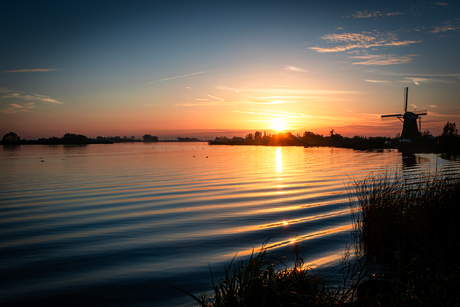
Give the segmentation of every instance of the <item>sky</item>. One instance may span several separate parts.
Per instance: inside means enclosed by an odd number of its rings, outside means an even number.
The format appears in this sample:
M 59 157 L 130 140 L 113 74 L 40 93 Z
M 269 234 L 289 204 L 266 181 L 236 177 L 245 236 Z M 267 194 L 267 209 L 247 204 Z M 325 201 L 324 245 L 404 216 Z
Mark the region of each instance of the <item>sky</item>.
M 435 136 L 442 134 L 442 128 L 448 121 L 460 123 L 460 1 L 248 1 L 18 1 L 3 2 L 0 17 L 2 35 L 0 53 L 0 136 L 12 131 L 25 139 L 60 136 L 67 132 L 83 134 L 89 137 L 104 136 L 141 136 L 147 133 L 164 138 L 187 137 L 212 138 L 216 136 L 242 136 L 255 131 L 276 132 L 276 129 L 302 134 L 306 131 L 327 135 L 331 129 L 344 136 L 394 136 L 403 129 L 399 120 L 380 120 L 383 114 L 404 113 L 404 87 L 409 87 L 408 110 L 427 110 L 427 115 L 422 117 L 422 131 L 428 130 Z

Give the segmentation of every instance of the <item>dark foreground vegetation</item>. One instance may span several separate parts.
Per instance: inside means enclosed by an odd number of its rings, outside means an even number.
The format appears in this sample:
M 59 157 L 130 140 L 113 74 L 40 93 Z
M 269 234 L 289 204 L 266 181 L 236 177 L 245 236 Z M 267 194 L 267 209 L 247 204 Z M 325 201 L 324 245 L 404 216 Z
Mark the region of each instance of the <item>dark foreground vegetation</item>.
M 202 306 L 268 306 L 460 306 L 460 224 L 458 220 L 460 209 L 460 177 L 457 173 L 445 173 L 421 175 L 415 178 L 402 175 L 383 174 L 376 177 L 370 176 L 364 180 L 354 183 L 350 192 L 352 216 L 354 221 L 353 243 L 346 252 L 342 263 L 343 275 L 343 283 L 329 288 L 317 272 L 305 266 L 298 245 L 293 249 L 296 257 L 294 267 L 290 268 L 268 251 L 264 243 L 259 253 L 253 253 L 247 262 L 241 261 L 229 264 L 222 279 L 215 282 L 212 278 L 211 292 L 197 297 L 183 289 L 179 289 L 192 297 Z

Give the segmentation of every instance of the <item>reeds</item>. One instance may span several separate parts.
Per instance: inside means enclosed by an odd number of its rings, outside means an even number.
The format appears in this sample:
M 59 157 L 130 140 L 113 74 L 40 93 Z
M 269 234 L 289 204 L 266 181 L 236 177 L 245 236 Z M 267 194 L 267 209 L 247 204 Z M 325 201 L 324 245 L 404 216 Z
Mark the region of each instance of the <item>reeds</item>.
M 356 201 L 352 203 L 352 213 L 354 221 L 354 236 L 358 255 L 366 259 L 367 263 L 374 263 L 391 271 L 393 290 L 390 302 L 395 305 L 458 306 L 460 290 L 460 268 L 458 260 L 460 259 L 460 220 L 460 176 L 456 173 L 419 174 L 415 176 L 385 172 L 376 176 L 369 176 L 365 179 L 354 183 Z M 389 295 L 385 298 L 388 304 Z
M 225 269 L 224 277 L 215 283 L 212 277 L 211 293 L 202 294 L 199 298 L 182 289 L 178 289 L 193 297 L 201 306 L 225 307 L 248 306 L 264 306 L 268 307 L 283 306 L 334 306 L 343 301 L 340 289 L 333 289 L 326 286 L 312 268 L 304 267 L 304 261 L 297 245 L 295 247 L 296 260 L 293 268 L 289 268 L 280 260 L 274 258 L 274 254 L 267 251 L 266 246 L 267 240 L 257 254 L 253 252 L 246 263 L 242 260 L 235 262 L 235 258 Z

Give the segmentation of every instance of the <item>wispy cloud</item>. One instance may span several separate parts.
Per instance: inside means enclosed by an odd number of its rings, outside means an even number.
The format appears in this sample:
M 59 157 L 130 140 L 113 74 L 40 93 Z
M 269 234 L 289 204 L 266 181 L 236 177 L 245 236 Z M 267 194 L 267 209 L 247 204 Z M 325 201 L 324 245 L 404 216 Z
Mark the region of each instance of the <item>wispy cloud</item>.
M 26 112 L 39 107 L 35 105 L 38 102 L 49 104 L 63 104 L 63 102 L 59 101 L 48 96 L 37 94 L 24 94 L 20 92 L 11 90 L 6 88 L 0 88 L 0 98 L 6 100 L 11 99 L 20 101 L 17 103 L 12 103 L 6 104 L 7 108 L 0 110 L 5 113 L 9 113 Z
M 36 107 L 34 102 L 30 102 L 23 105 L 18 104 L 14 103 L 8 104 L 5 106 L 5 108 L 0 109 L 0 111 L 4 113 L 9 114 L 24 112 L 29 112 L 33 109 L 38 108 Z
M 451 31 L 455 31 L 460 30 L 460 19 L 456 19 L 452 21 L 450 20 L 448 20 L 444 21 L 442 26 L 432 26 L 433 30 L 429 31 L 432 33 L 435 33 Z
M 210 95 L 208 95 L 206 96 L 222 101 L 226 101 L 224 99 L 214 96 Z
M 437 1 L 439 2 L 435 2 L 435 4 L 442 6 L 449 6 L 449 4 L 445 2 L 443 2 Z
M 378 11 L 371 12 L 365 11 L 356 11 L 358 12 L 352 14 L 346 17 L 357 18 L 373 18 L 375 19 L 381 17 L 388 17 L 400 15 L 405 15 L 405 13 L 403 12 L 398 11 L 394 12 L 387 12 L 389 13 Z
M 375 65 L 379 66 L 388 65 L 402 64 L 409 63 L 416 55 L 397 56 L 393 55 L 365 55 L 361 56 L 352 56 L 349 58 L 357 59 L 361 59 L 365 61 L 357 62 L 356 62 L 352 64 L 359 65 Z
M 355 94 L 359 92 L 353 91 L 329 90 L 314 90 L 296 89 L 274 88 L 276 89 L 270 88 L 237 88 L 226 86 L 218 85 L 220 86 L 216 86 L 216 89 L 230 91 L 234 91 L 238 90 L 240 92 L 254 92 L 263 93 L 271 95 L 279 95 L 288 97 L 302 95 L 320 95 L 341 94 Z
M 329 43 L 349 43 L 347 44 L 329 47 L 309 47 L 309 49 L 314 50 L 320 53 L 339 52 L 355 49 L 366 49 L 376 47 L 384 47 L 405 46 L 421 42 L 421 40 L 409 40 L 399 41 L 395 33 L 364 32 L 361 33 L 352 33 L 332 34 L 328 34 L 321 37 L 324 40 Z
M 43 69 L 24 69 L 14 70 L 4 71 L 1 73 L 8 73 L 25 72 L 43 72 L 56 71 L 60 69 L 49 68 L 45 68 Z
M 405 80 L 401 81 L 402 82 L 408 82 L 413 83 L 417 85 L 420 85 L 420 82 L 426 82 L 424 83 L 433 82 L 437 80 L 425 78 L 414 78 L 406 77 Z
M 376 83 L 391 83 L 391 81 L 385 80 L 364 80 L 365 82 Z
M 285 65 L 284 68 L 284 70 L 296 72 L 307 72 L 307 70 L 302 68 L 290 65 Z
M 223 106 L 246 105 L 274 105 L 288 103 L 294 103 L 297 101 L 275 100 L 249 100 L 247 101 L 214 101 L 204 102 L 206 101 L 200 102 L 178 103 L 177 102 L 176 106 L 188 107 L 203 106 Z
M 149 82 L 150 83 L 162 82 L 163 81 L 171 80 L 179 78 L 187 77 L 191 76 L 205 73 L 210 72 L 213 70 L 209 70 L 207 71 L 203 71 L 189 74 L 176 76 L 166 78 L 155 81 Z
M 251 114 L 258 115 L 263 115 L 279 117 L 296 118 L 303 118 L 308 116 L 306 114 L 298 113 L 292 113 L 274 110 L 249 110 L 247 111 L 232 111 L 235 113 Z

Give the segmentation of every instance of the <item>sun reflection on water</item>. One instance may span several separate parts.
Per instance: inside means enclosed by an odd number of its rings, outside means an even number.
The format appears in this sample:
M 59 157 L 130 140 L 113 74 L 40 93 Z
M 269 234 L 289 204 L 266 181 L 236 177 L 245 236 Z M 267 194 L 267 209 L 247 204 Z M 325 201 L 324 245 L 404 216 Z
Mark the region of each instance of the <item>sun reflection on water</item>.
M 281 151 L 282 147 L 278 147 L 280 148 L 277 148 L 276 153 L 276 169 L 278 173 L 281 173 L 282 171 L 282 160 Z

